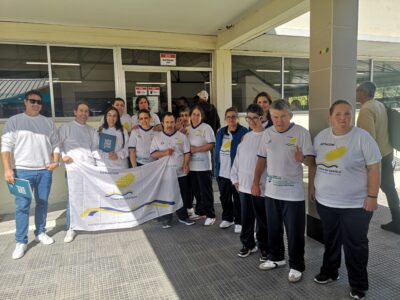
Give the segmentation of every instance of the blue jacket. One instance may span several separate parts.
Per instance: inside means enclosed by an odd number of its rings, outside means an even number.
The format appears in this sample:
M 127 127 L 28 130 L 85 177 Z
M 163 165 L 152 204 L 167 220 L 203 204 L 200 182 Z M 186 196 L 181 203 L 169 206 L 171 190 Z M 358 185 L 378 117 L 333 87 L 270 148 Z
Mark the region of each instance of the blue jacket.
M 231 165 L 232 166 L 234 159 L 236 155 L 237 148 L 242 139 L 242 138 L 248 131 L 248 129 L 241 125 L 239 123 L 236 132 L 231 132 L 233 138 L 230 151 Z M 223 141 L 223 139 L 224 135 L 228 133 L 228 126 L 226 126 L 218 130 L 216 137 L 216 145 L 215 149 L 216 163 L 216 174 L 217 178 L 219 176 L 220 164 L 220 151 Z

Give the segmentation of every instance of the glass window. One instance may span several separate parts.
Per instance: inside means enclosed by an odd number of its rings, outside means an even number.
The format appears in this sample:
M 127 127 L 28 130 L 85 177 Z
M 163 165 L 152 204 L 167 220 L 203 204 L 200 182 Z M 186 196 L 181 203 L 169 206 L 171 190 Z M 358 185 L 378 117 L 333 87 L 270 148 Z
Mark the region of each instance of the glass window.
M 211 53 L 180 52 L 176 51 L 162 51 L 146 50 L 126 49 L 122 49 L 122 63 L 125 65 L 137 65 L 160 66 L 160 54 L 162 53 L 171 54 L 169 53 L 176 54 L 176 66 L 191 67 L 211 67 Z
M 109 105 L 111 100 L 115 97 L 115 91 L 113 53 L 111 49 L 82 48 L 72 47 L 62 47 L 52 46 L 50 49 L 52 65 L 53 87 L 54 91 L 55 117 L 66 117 L 73 116 L 73 111 L 75 103 L 79 101 L 86 101 L 90 104 L 91 115 L 102 115 Z
M 308 111 L 308 100 L 309 78 L 309 59 L 303 58 L 284 58 L 284 96 L 289 102 L 293 111 Z
M 41 113 L 46 116 L 51 116 L 51 110 L 48 73 L 48 67 L 46 50 L 46 46 L 18 45 L 0 44 L 0 118 L 7 118 L 16 114 L 24 111 L 24 105 L 23 101 L 25 93 L 33 89 L 39 90 L 42 94 L 43 105 Z
M 400 62 L 386 61 L 374 61 L 374 65 L 373 80 L 377 87 L 376 98 L 382 101 L 390 107 L 395 108 L 400 108 Z
M 282 59 L 278 57 L 246 56 L 232 55 L 232 104 L 237 107 L 239 111 L 245 111 L 248 105 L 252 103 L 256 95 L 260 92 L 264 91 L 271 95 L 272 99 L 276 99 L 281 98 L 281 63 Z

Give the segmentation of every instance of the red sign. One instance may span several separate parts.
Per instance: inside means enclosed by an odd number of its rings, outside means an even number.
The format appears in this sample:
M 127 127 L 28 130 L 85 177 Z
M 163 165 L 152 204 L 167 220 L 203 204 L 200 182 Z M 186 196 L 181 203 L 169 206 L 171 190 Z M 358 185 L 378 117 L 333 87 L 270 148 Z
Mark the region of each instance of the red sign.
M 163 66 L 176 66 L 176 54 L 171 54 L 161 53 L 160 56 L 160 65 Z

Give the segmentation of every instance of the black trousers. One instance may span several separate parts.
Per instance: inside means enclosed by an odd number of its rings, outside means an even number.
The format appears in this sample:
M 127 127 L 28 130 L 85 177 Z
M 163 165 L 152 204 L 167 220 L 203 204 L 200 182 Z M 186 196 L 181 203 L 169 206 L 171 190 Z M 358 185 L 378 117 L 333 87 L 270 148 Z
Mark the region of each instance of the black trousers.
M 184 220 L 188 218 L 187 208 L 187 204 L 190 199 L 191 198 L 186 197 L 187 191 L 188 187 L 189 188 L 188 184 L 189 180 L 187 175 L 182 177 L 178 177 L 178 181 L 181 195 L 183 203 L 183 206 L 179 209 L 176 212 L 179 219 Z M 163 225 L 170 224 L 171 224 L 173 216 L 173 214 L 166 214 L 168 215 L 161 216 L 159 220 L 163 222 Z
M 240 239 L 243 245 L 249 249 L 253 249 L 256 244 L 254 237 L 254 232 L 255 220 L 257 223 L 256 235 L 258 243 L 258 247 L 262 250 L 268 252 L 268 240 L 267 223 L 267 219 L 265 207 L 265 199 L 262 197 L 256 197 L 246 193 L 239 192 L 240 199 L 241 203 L 242 223 L 242 230 L 240 235 Z
M 232 184 L 231 180 L 223 177 L 217 177 L 217 181 L 220 192 L 220 199 L 222 207 L 222 220 L 233 222 L 233 221 L 237 224 L 241 224 L 241 203 L 239 198 L 239 194 L 236 190 L 235 186 Z
M 293 201 L 279 200 L 267 197 L 265 199 L 265 203 L 267 218 L 269 255 L 269 259 L 273 261 L 279 261 L 285 259 L 284 235 L 283 226 L 285 226 L 288 241 L 289 263 L 290 268 L 303 272 L 305 269 L 304 257 L 305 237 L 305 201 Z
M 211 171 L 190 171 L 189 176 L 190 182 L 194 196 L 196 199 L 196 214 L 201 215 L 205 215 L 209 218 L 215 218 L 214 203 L 213 191 L 212 186 L 212 175 Z
M 400 218 L 399 197 L 395 185 L 392 162 L 393 160 L 393 151 L 392 153 L 382 158 L 381 163 L 381 190 L 385 193 L 390 211 L 392 216 L 392 220 L 396 223 L 396 225 L 400 226 Z
M 374 213 L 365 211 L 363 208 L 333 208 L 325 206 L 317 202 L 317 208 L 323 228 L 325 247 L 321 272 L 332 276 L 336 276 L 341 263 L 341 252 L 342 244 L 344 250 L 346 267 L 348 272 L 349 283 L 352 288 L 364 291 L 368 289 L 368 276 L 367 269 L 369 250 L 367 235 L 370 221 Z

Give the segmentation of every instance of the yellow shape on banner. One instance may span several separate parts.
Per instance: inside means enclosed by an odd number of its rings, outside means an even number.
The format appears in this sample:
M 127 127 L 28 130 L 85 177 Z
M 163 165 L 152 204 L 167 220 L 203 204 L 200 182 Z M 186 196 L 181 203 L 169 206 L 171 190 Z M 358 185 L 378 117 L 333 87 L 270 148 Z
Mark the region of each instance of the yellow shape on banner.
M 135 178 L 135 177 L 132 173 L 128 173 L 128 174 L 121 177 L 116 181 L 116 185 L 120 188 L 122 188 L 126 187 L 130 185 L 134 182 Z
M 330 151 L 327 154 L 326 152 L 325 159 L 326 161 L 330 161 L 338 159 L 345 155 L 346 151 L 347 153 L 347 148 L 346 146 L 342 146 L 334 150 Z

